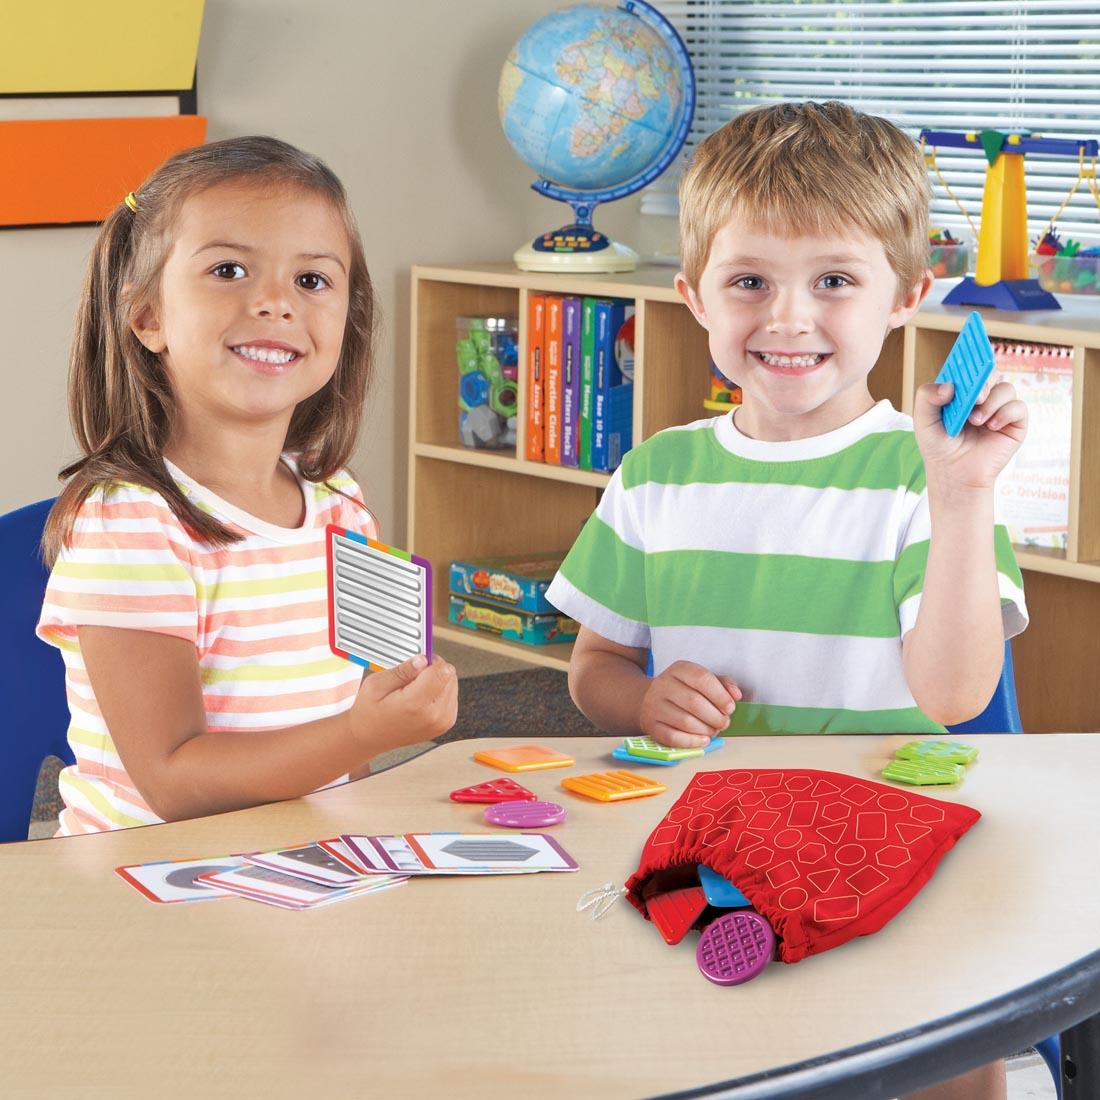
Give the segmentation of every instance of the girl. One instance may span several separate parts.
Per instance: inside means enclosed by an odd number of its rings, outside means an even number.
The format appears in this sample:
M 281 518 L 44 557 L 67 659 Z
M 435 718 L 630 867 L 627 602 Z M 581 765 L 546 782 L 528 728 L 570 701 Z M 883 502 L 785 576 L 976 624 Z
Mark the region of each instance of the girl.
M 341 183 L 322 161 L 273 138 L 247 137 L 198 146 L 173 156 L 106 218 L 94 249 L 78 315 L 70 369 L 70 414 L 84 457 L 60 472 L 68 480 L 49 517 L 42 545 L 52 572 L 37 633 L 64 653 L 74 764 L 61 774 L 61 835 L 187 818 L 300 796 L 349 774 L 363 774 L 379 752 L 439 736 L 456 720 L 457 678 L 450 664 L 422 656 L 370 677 L 328 651 L 324 529 L 331 522 L 377 538 L 376 524 L 344 466 L 356 440 L 370 371 L 374 302 L 362 246 Z

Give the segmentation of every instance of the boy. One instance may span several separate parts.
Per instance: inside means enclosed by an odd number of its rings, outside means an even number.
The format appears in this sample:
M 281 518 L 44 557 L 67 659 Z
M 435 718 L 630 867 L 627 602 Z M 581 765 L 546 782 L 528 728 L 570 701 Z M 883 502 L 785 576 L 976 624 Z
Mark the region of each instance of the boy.
M 1027 625 L 1022 583 L 1006 533 L 993 519 L 993 482 L 1025 437 L 1027 412 L 1010 385 L 991 378 L 961 434 L 950 438 L 939 419 L 952 387 L 929 385 L 917 390 L 913 420 L 871 397 L 866 381 L 887 333 L 912 318 L 933 281 L 927 267 L 928 186 L 920 152 L 894 125 L 837 103 L 784 103 L 743 113 L 702 142 L 681 186 L 682 261 L 675 286 L 708 335 L 714 365 L 742 389 L 743 403 L 730 414 L 660 432 L 627 454 L 550 588 L 548 599 L 583 624 L 570 662 L 569 688 L 578 709 L 608 733 L 649 736 L 671 746 L 700 746 L 719 733 L 905 732 L 933 735 L 982 711 L 1000 676 L 1004 641 Z M 920 1096 L 1004 1097 L 1004 1073 L 998 1062 Z

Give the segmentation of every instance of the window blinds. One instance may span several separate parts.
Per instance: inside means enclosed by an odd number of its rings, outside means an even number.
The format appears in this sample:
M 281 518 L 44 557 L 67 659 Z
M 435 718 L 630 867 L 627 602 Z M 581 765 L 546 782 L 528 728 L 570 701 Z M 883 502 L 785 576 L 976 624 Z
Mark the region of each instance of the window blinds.
M 698 102 L 692 129 L 679 162 L 642 194 L 642 211 L 675 215 L 677 181 L 697 142 L 741 110 L 780 99 L 839 99 L 867 112 L 885 116 L 916 138 L 922 128 L 952 130 L 1029 130 L 1047 137 L 1100 138 L 1100 4 L 1095 0 L 962 1 L 950 0 L 873 0 L 844 4 L 812 0 L 658 0 L 658 6 L 681 32 L 691 54 L 696 73 Z M 1079 175 L 1078 159 L 1031 155 L 1026 160 L 1029 230 L 1033 237 L 1041 233 Z M 982 153 L 944 148 L 935 154 L 939 170 L 977 225 L 980 216 L 986 161 Z M 1061 236 L 1100 242 L 1100 210 L 1083 182 L 1057 221 Z M 932 224 L 970 236 L 965 217 L 933 175 Z

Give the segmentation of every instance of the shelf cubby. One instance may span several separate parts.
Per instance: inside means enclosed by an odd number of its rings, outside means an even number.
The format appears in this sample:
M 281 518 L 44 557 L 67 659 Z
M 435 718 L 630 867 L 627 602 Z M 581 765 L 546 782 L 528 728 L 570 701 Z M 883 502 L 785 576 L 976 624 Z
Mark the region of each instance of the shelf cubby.
M 471 450 L 460 445 L 457 424 L 458 379 L 454 351 L 457 315 L 512 314 L 519 318 L 519 408 L 526 408 L 527 297 L 532 292 L 629 298 L 635 301 L 634 445 L 661 429 L 711 415 L 701 402 L 708 393 L 709 339 L 675 292 L 671 267 L 645 267 L 626 275 L 567 275 L 524 273 L 507 264 L 477 264 L 461 267 L 415 267 L 413 293 L 408 530 L 410 549 L 430 559 L 435 567 L 433 610 L 438 635 L 554 668 L 567 669 L 570 645 L 533 647 L 447 625 L 448 564 L 455 557 L 487 557 L 567 549 L 597 503 L 610 475 L 526 460 L 524 417 L 519 417 L 517 451 Z M 1013 643 L 1018 695 L 1025 728 L 1032 732 L 1100 729 L 1100 694 L 1091 690 L 1100 653 L 1100 457 L 1100 315 L 1093 300 L 1062 296 L 1063 310 L 1021 314 L 981 311 L 991 339 L 1059 344 L 1073 348 L 1074 374 L 1068 550 L 1017 546 L 1032 623 Z M 970 311 L 941 305 L 951 281 L 940 281 L 909 326 L 888 334 L 869 382 L 872 395 L 911 413 L 915 388 L 933 380 Z

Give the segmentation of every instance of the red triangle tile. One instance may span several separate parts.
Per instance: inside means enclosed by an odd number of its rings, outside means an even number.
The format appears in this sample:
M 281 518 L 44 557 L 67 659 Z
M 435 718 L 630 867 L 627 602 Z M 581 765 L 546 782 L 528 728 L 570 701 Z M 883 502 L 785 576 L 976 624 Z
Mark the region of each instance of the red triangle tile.
M 647 912 L 667 944 L 673 945 L 680 942 L 707 906 L 706 894 L 701 886 L 692 886 L 655 895 L 647 900 Z
M 496 804 L 501 802 L 521 800 L 530 801 L 537 800 L 537 796 L 532 792 L 518 783 L 508 778 L 499 778 L 450 792 L 450 799 L 459 802 Z

